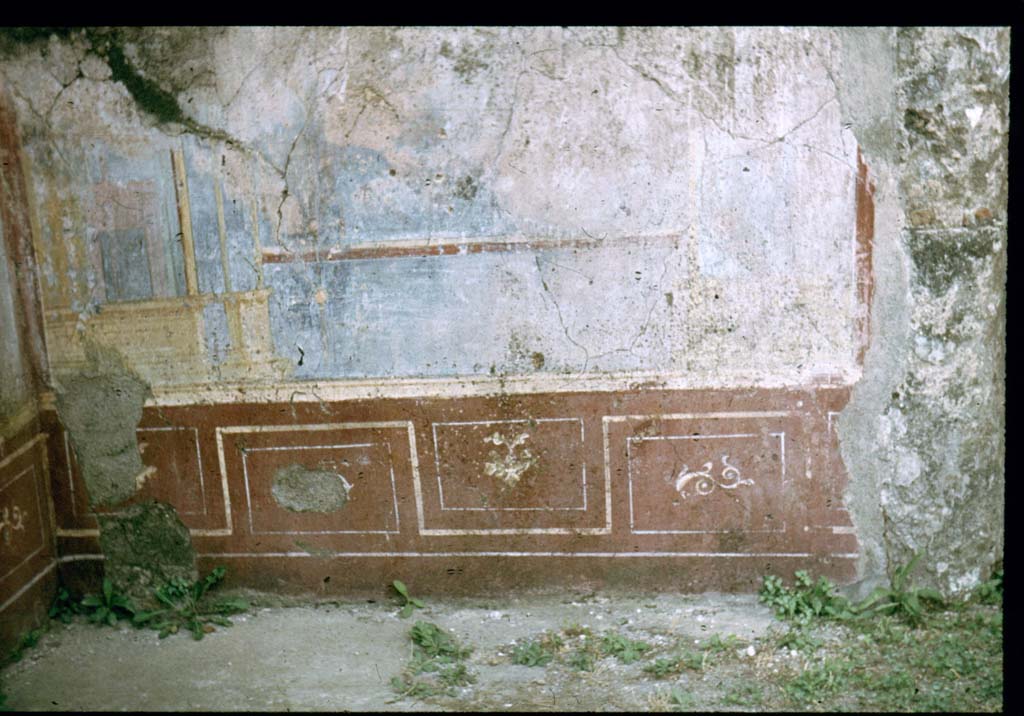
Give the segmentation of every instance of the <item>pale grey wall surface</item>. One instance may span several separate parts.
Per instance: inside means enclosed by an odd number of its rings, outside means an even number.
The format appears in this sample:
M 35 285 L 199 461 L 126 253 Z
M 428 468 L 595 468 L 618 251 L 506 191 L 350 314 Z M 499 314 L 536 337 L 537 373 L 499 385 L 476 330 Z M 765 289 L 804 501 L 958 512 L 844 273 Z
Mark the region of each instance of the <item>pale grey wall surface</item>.
M 0 421 L 12 417 L 32 396 L 31 380 L 23 351 L 18 323 L 20 314 L 14 277 L 8 258 L 6 245 L 3 239 L 3 223 L 0 219 Z

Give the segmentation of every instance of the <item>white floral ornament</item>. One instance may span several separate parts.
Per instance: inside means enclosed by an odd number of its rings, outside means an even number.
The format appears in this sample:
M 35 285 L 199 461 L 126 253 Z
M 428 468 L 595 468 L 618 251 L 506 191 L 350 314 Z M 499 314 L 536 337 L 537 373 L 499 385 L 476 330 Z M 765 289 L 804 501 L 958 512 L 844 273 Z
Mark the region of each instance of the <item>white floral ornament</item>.
M 497 451 L 491 451 L 485 464 L 484 471 L 488 476 L 497 477 L 509 488 L 514 487 L 526 471 L 535 464 L 537 459 L 527 447 L 521 447 L 529 437 L 528 433 L 522 432 L 509 442 L 501 433 L 496 432 L 484 439 L 484 442 L 499 446 L 505 446 L 506 454 L 502 455 Z
M 721 459 L 723 465 L 723 469 L 718 479 L 712 475 L 712 462 L 706 462 L 700 470 L 688 471 L 688 465 L 685 464 L 675 480 L 675 488 L 682 498 L 688 497 L 687 490 L 688 485 L 692 482 L 693 494 L 704 496 L 709 494 L 719 487 L 726 489 L 734 489 L 741 485 L 751 485 L 755 484 L 753 480 L 742 477 L 740 471 L 733 465 L 728 462 L 728 455 L 723 455 Z

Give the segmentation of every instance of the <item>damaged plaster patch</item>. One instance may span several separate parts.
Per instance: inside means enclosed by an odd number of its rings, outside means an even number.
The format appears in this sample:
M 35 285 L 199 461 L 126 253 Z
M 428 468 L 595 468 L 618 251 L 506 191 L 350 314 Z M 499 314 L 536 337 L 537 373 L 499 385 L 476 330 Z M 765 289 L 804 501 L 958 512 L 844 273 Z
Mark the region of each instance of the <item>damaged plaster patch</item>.
M 57 410 L 69 437 L 93 507 L 120 504 L 136 493 L 139 476 L 144 470 L 137 442 L 136 429 L 142 416 L 143 404 L 150 391 L 149 386 L 135 374 L 115 349 L 88 342 L 85 346 L 88 366 L 79 373 L 61 380 L 57 393 Z
M 272 484 L 272 494 L 276 502 L 286 509 L 296 512 L 335 512 L 346 505 L 351 487 L 342 475 L 325 469 L 312 470 L 297 464 L 292 464 L 277 471 Z
M 115 515 L 98 515 L 100 527 L 100 547 L 105 556 L 105 574 L 119 590 L 131 597 L 138 605 L 151 603 L 153 589 L 177 578 L 191 582 L 197 579 L 195 556 L 189 531 L 181 521 L 173 507 L 156 501 L 134 504 Z

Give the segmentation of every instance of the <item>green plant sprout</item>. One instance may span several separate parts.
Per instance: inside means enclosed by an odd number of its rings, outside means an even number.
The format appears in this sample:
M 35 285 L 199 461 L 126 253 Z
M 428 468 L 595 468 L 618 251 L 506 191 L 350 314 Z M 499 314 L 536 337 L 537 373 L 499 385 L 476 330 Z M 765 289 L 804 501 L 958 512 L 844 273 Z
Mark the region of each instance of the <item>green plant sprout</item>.
M 403 599 L 403 604 L 398 616 L 401 618 L 408 618 L 413 612 L 415 608 L 425 609 L 425 604 L 417 598 L 410 596 L 407 586 L 401 580 L 394 580 L 392 585 L 395 590 Z
M 224 567 L 217 567 L 205 578 L 191 583 L 179 577 L 156 589 L 154 595 L 167 608 L 150 611 L 138 611 L 132 621 L 137 626 L 147 626 L 159 631 L 159 638 L 164 638 L 183 627 L 191 632 L 195 640 L 201 640 L 205 634 L 215 630 L 214 624 L 228 628 L 233 625 L 227 615 L 248 611 L 249 605 L 245 599 L 229 599 L 216 602 L 208 606 L 202 605 L 201 601 L 208 591 L 223 579 L 226 571 Z
M 81 600 L 81 605 L 90 611 L 88 615 L 88 620 L 93 623 L 114 626 L 119 619 L 132 617 L 136 612 L 135 608 L 127 597 L 114 591 L 113 585 L 110 579 L 104 578 L 102 585 L 102 595 L 87 595 Z

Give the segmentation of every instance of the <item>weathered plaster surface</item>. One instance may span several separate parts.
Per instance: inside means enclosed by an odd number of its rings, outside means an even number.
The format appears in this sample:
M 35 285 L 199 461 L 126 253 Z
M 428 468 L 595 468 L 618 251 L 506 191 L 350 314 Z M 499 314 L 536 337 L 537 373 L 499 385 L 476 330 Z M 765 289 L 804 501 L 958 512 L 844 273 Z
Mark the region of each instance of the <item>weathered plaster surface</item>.
M 277 471 L 272 486 L 272 494 L 275 501 L 286 509 L 298 512 L 331 512 L 341 509 L 347 503 L 350 485 L 341 474 L 328 470 L 310 470 L 298 464 L 294 464 Z
M 996 28 L 851 29 L 579 28 L 387 29 L 236 28 L 201 30 L 137 28 L 70 33 L 6 47 L 0 70 L 16 103 L 29 171 L 50 363 L 70 385 L 90 371 L 88 345 L 117 346 L 131 370 L 170 402 L 202 402 L 223 382 L 312 401 L 357 384 L 373 391 L 497 392 L 543 379 L 548 390 L 654 380 L 700 388 L 806 386 L 828 381 L 854 385 L 853 399 L 837 423 L 849 480 L 846 498 L 862 548 L 861 574 L 870 582 L 924 551 L 917 581 L 962 594 L 1002 556 L 1008 30 Z M 858 150 L 874 187 L 870 318 L 856 258 Z M 870 344 L 861 364 L 863 326 L 870 326 Z
M 925 556 L 914 579 L 962 595 L 1002 557 L 1004 512 L 1006 177 L 1008 112 L 1009 31 L 998 27 L 847 30 L 844 41 L 844 109 L 878 179 L 874 260 L 876 293 L 872 312 L 873 338 L 862 379 L 840 421 L 844 457 L 851 474 L 848 499 L 865 552 L 864 575 L 892 570 L 922 551 Z M 865 106 L 851 98 L 854 91 L 875 100 Z
M 57 408 L 76 456 L 93 506 L 112 506 L 127 500 L 135 493 L 144 477 L 136 432 L 149 387 L 125 364 L 121 355 L 115 350 L 90 344 L 87 348 L 90 363 L 89 368 L 63 379 L 57 392 Z
M 853 260 L 856 139 L 843 125 L 829 66 L 838 47 L 835 32 L 817 30 L 561 29 L 359 29 L 245 28 L 207 31 L 124 30 L 111 38 L 98 32 L 39 43 L 3 64 L 21 106 L 40 208 L 40 247 L 51 351 L 56 362 L 81 365 L 80 335 L 105 331 L 102 307 L 118 301 L 203 294 L 204 314 L 172 336 L 136 322 L 135 336 L 151 335 L 185 358 L 176 376 L 160 371 L 158 356 L 140 353 L 134 367 L 152 384 L 223 379 L 398 377 L 650 370 L 700 376 L 702 385 L 747 385 L 751 374 L 797 384 L 825 375 L 855 378 L 857 341 L 850 319 L 858 310 Z M 117 46 L 133 69 L 175 97 L 185 118 L 149 105 L 102 67 L 116 64 L 108 46 Z M 534 249 L 478 253 L 465 249 L 445 258 L 388 256 L 388 248 L 488 241 L 532 240 Z M 229 299 L 267 287 L 270 301 L 245 320 L 233 317 Z M 330 254 L 358 249 L 385 252 L 372 260 L 326 260 Z M 191 242 L 194 266 L 181 253 Z
M 12 418 L 26 402 L 34 400 L 33 389 L 29 372 L 25 362 L 26 357 L 22 347 L 18 325 L 20 314 L 14 280 L 9 265 L 5 243 L 3 239 L 3 225 L 0 219 L 0 424 Z
M 910 343 L 905 374 L 880 422 L 879 439 L 884 449 L 894 456 L 894 468 L 880 496 L 887 524 L 887 547 L 892 561 L 905 562 L 912 551 L 926 551 L 926 577 L 950 592 L 960 592 L 988 574 L 993 562 L 1002 556 L 1004 511 L 1005 405 L 1005 314 L 1009 29 L 990 28 L 928 29 L 901 29 L 897 46 L 897 107 L 902 117 L 898 150 L 905 221 L 901 237 L 909 255 L 912 274 L 910 304 Z
M 163 606 L 154 599 L 153 590 L 176 578 L 193 582 L 197 575 L 195 557 L 189 532 L 171 506 L 157 502 L 145 502 L 129 506 L 117 514 L 100 516 L 100 544 L 105 557 L 105 575 L 110 578 L 120 592 L 131 596 L 137 605 Z

